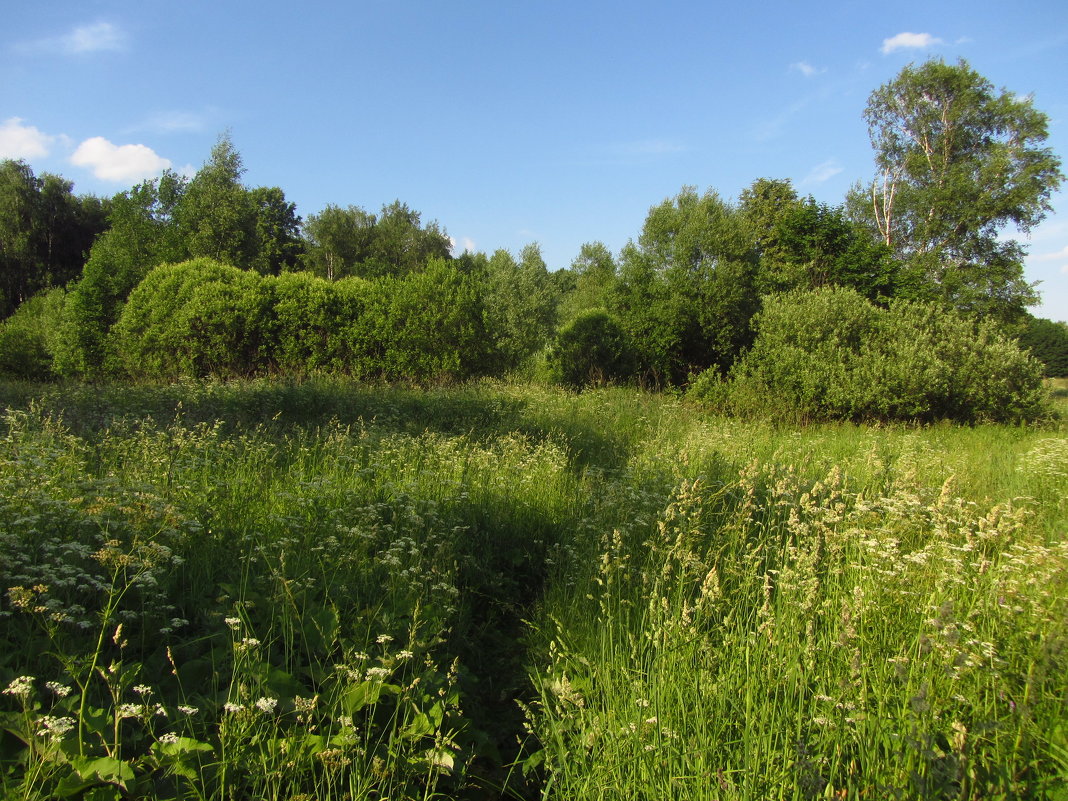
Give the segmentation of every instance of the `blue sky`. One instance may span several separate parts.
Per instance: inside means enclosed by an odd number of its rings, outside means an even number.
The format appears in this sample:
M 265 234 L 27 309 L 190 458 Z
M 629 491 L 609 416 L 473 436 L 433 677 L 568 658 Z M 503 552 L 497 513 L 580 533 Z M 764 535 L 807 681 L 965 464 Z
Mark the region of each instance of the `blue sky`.
M 311 2 L 53 0 L 8 4 L 0 37 L 0 157 L 23 158 L 38 172 L 52 171 L 74 181 L 76 192 L 110 195 L 166 168 L 195 172 L 222 131 L 229 131 L 247 166 L 246 184 L 280 186 L 305 217 L 331 203 L 375 210 L 397 198 L 444 226 L 458 246 L 490 251 L 538 242 L 551 269 L 568 266 L 583 242 L 601 240 L 614 251 L 638 235 L 648 208 L 690 184 L 732 200 L 757 177 L 790 178 L 801 193 L 838 204 L 853 183 L 873 175 L 872 153 L 862 112 L 871 91 L 895 77 L 904 65 L 934 56 L 967 61 L 996 86 L 1035 97 L 1035 105 L 1050 116 L 1050 148 L 1068 162 L 1068 4 L 1060 0 L 1025 0 L 1012 4 L 981 2 L 758 2 L 722 4 L 691 2 Z M 1039 315 L 1068 321 L 1068 193 L 1068 186 L 1053 198 L 1055 212 L 1029 237 L 1028 279 L 1042 282 Z

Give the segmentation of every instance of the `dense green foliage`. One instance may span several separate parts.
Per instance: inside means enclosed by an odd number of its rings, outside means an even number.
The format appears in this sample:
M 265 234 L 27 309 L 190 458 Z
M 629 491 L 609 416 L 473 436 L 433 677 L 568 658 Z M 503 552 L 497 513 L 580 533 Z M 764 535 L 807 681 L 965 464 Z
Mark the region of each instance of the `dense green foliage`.
M 482 327 L 482 304 L 475 283 L 445 260 L 432 261 L 421 272 L 371 283 L 354 278 L 334 283 L 305 274 L 263 276 L 204 258 L 153 269 L 130 295 L 109 339 L 126 374 L 137 378 L 236 377 L 279 373 L 336 372 L 362 378 L 431 382 L 462 379 L 478 373 L 489 358 L 487 338 Z
M 387 276 L 401 277 L 422 270 L 430 259 L 446 259 L 450 257 L 450 244 L 447 234 L 434 221 L 423 228 L 420 214 L 399 201 L 383 206 L 379 215 L 373 215 L 354 205 L 344 209 L 330 204 L 318 214 L 310 216 L 303 227 L 308 242 L 303 264 L 312 271 L 331 280 L 352 276 L 371 278 Z
M 0 162 L 0 320 L 10 315 L 18 305 L 42 290 L 65 284 L 80 273 L 95 236 L 106 228 L 106 204 L 91 196 L 81 197 L 73 195 L 73 183 L 47 173 L 37 177 L 24 162 L 4 160 Z
M 656 389 L 683 389 L 701 374 L 695 394 L 744 414 L 762 409 L 796 417 L 930 420 L 1031 419 L 1040 409 L 1033 377 L 995 325 L 1040 356 L 1051 376 L 1064 369 L 1058 330 L 1020 316 L 1034 294 L 1022 281 L 1022 246 L 1001 236 L 1009 224 L 1027 230 L 1041 220 L 1062 177 L 1058 158 L 1043 148 L 1047 120 L 1026 98 L 1000 93 L 967 66 L 930 61 L 873 92 L 865 114 L 883 178 L 834 206 L 798 194 L 788 181 L 760 177 L 734 202 L 691 186 L 651 207 L 638 235 L 615 255 L 599 242 L 585 243 L 569 269 L 550 271 L 536 242 L 518 250 L 454 254 L 445 229 L 398 200 L 373 214 L 357 206 L 329 205 L 303 222 L 280 188 L 244 186 L 244 164 L 228 136 L 222 135 L 202 168 L 190 179 L 168 171 L 104 202 L 71 196 L 71 184 L 8 161 L 0 173 L 0 312 L 47 288 L 66 288 L 47 309 L 39 302 L 1 331 L 0 371 L 9 376 L 74 379 L 344 375 L 365 379 L 429 383 L 508 375 L 581 386 L 609 381 Z M 847 289 L 877 306 L 860 305 L 870 322 L 850 332 L 850 349 L 834 349 L 843 321 L 828 321 L 820 301 L 798 305 L 774 334 L 782 294 Z M 833 340 L 803 347 L 789 339 L 801 329 Z M 931 304 L 993 323 L 942 315 Z M 1002 371 L 996 378 L 975 378 L 982 371 Z
M 635 354 L 634 348 L 626 332 L 614 317 L 601 308 L 579 313 L 574 320 L 560 330 L 554 347 L 550 355 L 550 361 L 555 378 L 562 384 L 574 387 L 620 382 L 634 373 Z
M 1041 362 L 1026 353 L 992 321 L 976 321 L 933 304 L 896 301 L 887 310 L 876 306 L 851 289 L 828 288 L 806 292 L 795 292 L 767 298 L 755 322 L 757 334 L 753 347 L 733 368 L 726 382 L 715 371 L 706 375 L 690 390 L 695 398 L 724 404 L 738 412 L 816 420 L 933 421 L 937 420 L 1013 422 L 1038 419 L 1047 413 Z
M 53 288 L 39 293 L 21 304 L 12 316 L 0 322 L 0 374 L 28 380 L 47 380 L 55 377 L 53 371 L 54 358 L 61 341 L 61 330 L 66 294 L 63 288 Z
M 299 223 L 294 204 L 287 203 L 280 188 L 247 189 L 239 182 L 244 170 L 240 157 L 228 137 L 222 137 L 212 151 L 211 157 L 191 181 L 168 171 L 159 179 L 146 181 L 114 198 L 109 217 L 110 228 L 95 241 L 79 281 L 71 289 L 65 324 L 64 345 L 55 370 L 65 376 L 97 376 L 118 371 L 115 352 L 109 347 L 109 330 L 117 321 L 127 297 L 155 266 L 197 258 L 217 259 L 238 268 L 270 274 L 294 267 L 299 251 L 297 234 Z
M 1028 350 L 1044 364 L 1046 376 L 1054 377 L 1068 377 L 1068 325 L 1064 322 L 1054 322 L 1050 320 L 1028 316 L 1019 339 L 1020 345 Z
M 45 386 L 0 383 L 0 661 L 0 793 L 4 798 L 291 799 L 535 798 L 565 801 L 681 798 L 724 801 L 902 796 L 915 799 L 1055 798 L 1068 784 L 1064 700 L 1068 691 L 1068 451 L 1062 429 L 827 425 L 797 430 L 703 414 L 672 397 L 619 388 L 573 393 L 487 383 L 420 391 L 318 381 Z
M 1043 145 L 1047 137 L 1047 116 L 1035 109 L 1031 99 L 1005 90 L 995 94 L 993 85 L 963 61 L 954 66 L 934 60 L 904 68 L 896 79 L 873 92 L 865 112 L 880 174 L 867 191 L 854 193 L 854 208 L 861 209 L 903 264 L 905 297 L 943 302 L 958 308 L 1014 320 L 1036 296 L 1023 277 L 1023 250 L 1018 242 L 998 236 L 1008 224 L 1027 232 L 1050 210 L 1049 199 L 1063 179 L 1058 158 Z

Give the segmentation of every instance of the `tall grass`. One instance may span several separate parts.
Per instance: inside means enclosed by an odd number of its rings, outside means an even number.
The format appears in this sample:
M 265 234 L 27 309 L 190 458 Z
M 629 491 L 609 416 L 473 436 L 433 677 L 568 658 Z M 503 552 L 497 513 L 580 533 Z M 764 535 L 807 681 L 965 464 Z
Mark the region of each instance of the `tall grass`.
M 705 416 L 676 399 L 614 388 L 575 395 L 545 388 L 486 383 L 427 392 L 325 381 L 123 387 L 0 385 L 0 575 L 6 595 L 0 608 L 0 774 L 5 798 L 576 798 L 1045 797 L 1068 780 L 1065 545 L 1068 448 L 1062 429 L 824 426 L 793 430 Z

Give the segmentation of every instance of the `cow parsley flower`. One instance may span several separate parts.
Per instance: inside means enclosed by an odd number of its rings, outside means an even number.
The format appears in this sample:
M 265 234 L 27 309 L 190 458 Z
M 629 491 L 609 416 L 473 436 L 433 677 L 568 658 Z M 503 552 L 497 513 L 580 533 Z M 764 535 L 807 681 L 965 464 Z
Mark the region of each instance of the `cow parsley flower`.
M 7 688 L 2 691 L 6 694 L 23 698 L 27 698 L 33 691 L 33 683 L 36 677 L 25 675 L 17 678 L 11 681 Z

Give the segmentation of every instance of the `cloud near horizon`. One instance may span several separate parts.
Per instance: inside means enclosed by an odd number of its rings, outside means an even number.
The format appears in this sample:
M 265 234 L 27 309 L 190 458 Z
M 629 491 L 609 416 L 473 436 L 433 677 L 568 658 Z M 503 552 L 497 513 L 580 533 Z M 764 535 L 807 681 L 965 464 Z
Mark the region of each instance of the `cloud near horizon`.
M 102 180 L 116 182 L 143 180 L 154 176 L 172 166 L 170 160 L 161 157 L 150 148 L 140 144 L 117 146 L 103 137 L 97 136 L 86 140 L 80 144 L 70 158 L 72 164 L 91 169 L 95 177 Z
M 34 126 L 24 125 L 24 119 L 17 117 L 10 117 L 0 125 L 0 158 L 18 160 L 40 158 L 49 155 L 51 146 L 56 141 L 57 137 L 43 133 Z
M 903 32 L 883 40 L 881 51 L 885 55 L 900 49 L 920 49 L 944 43 L 942 39 L 935 37 L 928 33 L 919 33 Z

